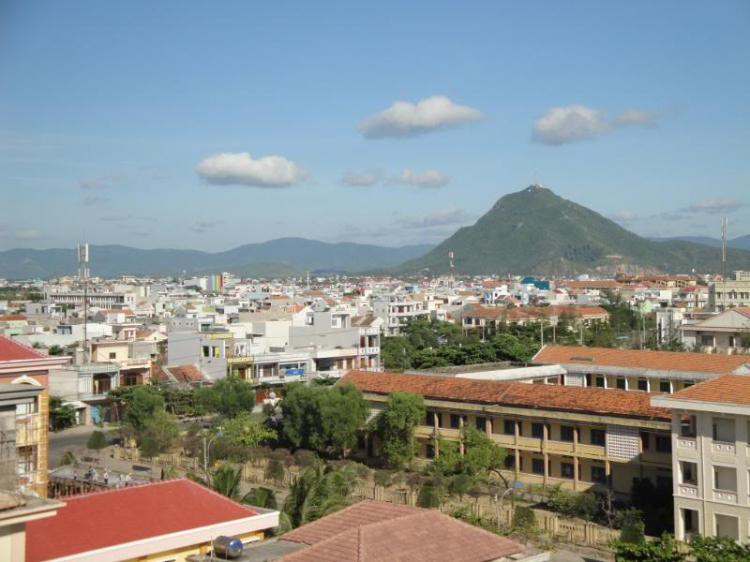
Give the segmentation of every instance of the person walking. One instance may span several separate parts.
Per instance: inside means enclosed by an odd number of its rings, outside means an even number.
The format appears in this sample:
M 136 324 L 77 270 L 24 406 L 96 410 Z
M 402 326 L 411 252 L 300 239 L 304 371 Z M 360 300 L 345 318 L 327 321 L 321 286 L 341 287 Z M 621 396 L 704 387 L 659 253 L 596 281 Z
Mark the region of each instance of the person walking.
M 119 487 L 121 488 L 125 487 L 125 474 L 121 473 L 119 475 Z
M 126 487 L 130 485 L 132 482 L 132 478 L 130 473 L 127 473 L 126 477 L 125 475 L 125 485 Z
M 108 472 L 106 468 L 104 468 L 103 474 L 103 478 L 105 486 L 108 486 L 109 476 Z

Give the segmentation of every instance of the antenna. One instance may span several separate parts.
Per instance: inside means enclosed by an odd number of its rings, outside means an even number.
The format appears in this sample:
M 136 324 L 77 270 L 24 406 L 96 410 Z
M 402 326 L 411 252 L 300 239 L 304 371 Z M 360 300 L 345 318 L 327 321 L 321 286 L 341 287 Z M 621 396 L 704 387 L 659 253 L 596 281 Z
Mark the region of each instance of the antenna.
M 88 282 L 90 273 L 89 266 L 89 246 L 86 241 L 82 244 L 78 245 L 77 252 L 78 256 L 79 270 L 78 274 L 79 281 L 83 283 L 84 327 L 84 346 L 83 353 L 84 363 L 88 364 L 90 360 L 88 349 L 87 325 L 88 319 Z
M 727 224 L 727 218 L 723 216 L 721 222 L 722 244 L 722 292 L 723 298 L 726 302 L 726 246 Z M 725 307 L 722 305 L 722 311 Z
M 451 287 L 455 286 L 455 279 L 454 275 L 455 271 L 454 262 L 454 253 L 452 250 L 448 252 L 449 261 L 449 265 L 451 273 Z

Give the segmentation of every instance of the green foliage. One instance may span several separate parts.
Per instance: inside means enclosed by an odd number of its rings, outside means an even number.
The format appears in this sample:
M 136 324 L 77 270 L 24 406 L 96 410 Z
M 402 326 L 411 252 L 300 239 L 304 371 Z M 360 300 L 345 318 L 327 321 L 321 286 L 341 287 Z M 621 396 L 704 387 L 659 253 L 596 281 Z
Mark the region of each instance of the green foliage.
M 346 506 L 347 502 L 347 497 L 357 482 L 356 474 L 349 468 L 344 466 L 337 468 L 329 467 L 325 469 L 321 467 L 305 469 L 300 476 L 293 480 L 289 493 L 282 507 L 283 514 L 282 529 L 295 528 L 323 517 Z
M 380 440 L 380 453 L 392 469 L 400 469 L 414 457 L 418 446 L 414 434 L 414 430 L 425 418 L 425 409 L 424 400 L 421 395 L 404 392 L 395 392 L 390 394 L 387 406 L 380 414 L 375 421 L 375 430 Z
M 221 439 L 225 439 L 235 445 L 245 447 L 254 448 L 263 443 L 275 440 L 277 436 L 276 430 L 270 428 L 264 424 L 253 419 L 251 412 L 247 411 L 240 413 L 237 417 L 227 420 L 224 424 L 223 435 Z
M 514 510 L 512 525 L 514 529 L 522 531 L 527 531 L 535 529 L 537 526 L 536 515 L 532 508 L 525 506 L 516 506 Z
M 227 463 L 222 465 L 211 473 L 211 486 L 214 490 L 231 499 L 238 500 L 241 492 L 241 469 Z
M 103 432 L 99 431 L 94 431 L 90 436 L 87 443 L 87 448 L 93 450 L 99 451 L 107 446 L 106 438 Z
M 620 542 L 626 543 L 639 544 L 645 542 L 645 526 L 643 520 L 642 514 L 639 510 L 631 508 L 626 510 L 620 511 L 617 516 L 617 523 L 620 527 Z
M 310 449 L 319 453 L 340 457 L 356 446 L 358 433 L 364 426 L 367 414 L 367 405 L 362 393 L 354 385 L 346 384 L 328 387 L 305 386 L 294 382 L 288 388 L 281 406 L 284 420 L 282 434 L 292 447 Z
M 162 410 L 158 410 L 147 420 L 137 438 L 142 454 L 145 458 L 151 458 L 170 451 L 178 446 L 180 434 L 179 427 L 174 416 Z
M 387 470 L 377 470 L 374 474 L 373 479 L 375 485 L 383 487 L 389 487 L 392 482 L 392 473 Z
M 461 464 L 462 458 L 459 451 L 459 444 L 453 441 L 446 441 L 438 439 L 436 448 L 438 453 L 430 466 L 430 471 L 445 475 L 451 475 L 461 472 Z
M 236 376 L 232 375 L 217 381 L 212 385 L 195 389 L 194 394 L 196 405 L 202 413 L 215 413 L 227 418 L 233 418 L 244 412 L 251 411 L 255 403 L 255 392 L 251 384 Z
M 63 405 L 61 397 L 50 396 L 49 408 L 50 422 L 53 430 L 60 430 L 68 428 L 76 424 L 76 411 L 74 407 L 70 405 Z
M 686 555 L 680 552 L 677 544 L 671 535 L 665 533 L 658 539 L 651 541 L 636 544 L 628 542 L 615 541 L 610 545 L 615 552 L 615 560 L 618 562 L 681 562 L 686 559 Z
M 284 465 L 280 460 L 276 459 L 270 459 L 268 462 L 265 473 L 267 479 L 272 480 L 277 486 L 283 483 L 285 475 Z
M 691 540 L 690 545 L 691 553 L 696 562 L 746 562 L 750 561 L 750 545 L 742 545 L 727 537 L 704 537 L 697 535 Z
M 599 508 L 596 498 L 592 493 L 588 492 L 580 493 L 564 490 L 561 485 L 551 488 L 548 492 L 548 504 L 551 509 L 566 517 L 577 517 L 589 520 L 593 520 L 597 513 Z
M 277 510 L 278 508 L 277 500 L 275 494 L 271 489 L 264 487 L 259 487 L 253 489 L 242 498 L 242 503 L 261 508 L 268 509 Z
M 72 451 L 66 450 L 61 457 L 60 466 L 72 465 L 75 464 L 75 457 Z
M 480 431 L 474 427 L 466 427 L 463 431 L 463 435 L 465 451 L 463 458 L 463 467 L 462 472 L 472 475 L 482 475 L 501 468 L 507 453 L 507 451 L 493 442 L 484 432 Z
M 458 495 L 460 501 L 463 501 L 464 495 L 474 486 L 475 478 L 467 474 L 459 473 L 450 478 L 448 486 L 448 491 L 452 494 Z
M 53 345 L 48 349 L 48 354 L 51 356 L 60 356 L 64 355 L 64 349 L 58 345 Z
M 443 501 L 443 491 L 441 485 L 433 479 L 428 479 L 421 486 L 417 499 L 417 506 L 424 508 L 439 508 Z
M 164 398 L 155 387 L 147 386 L 137 386 L 132 388 L 129 393 L 123 393 L 119 396 L 125 407 L 125 413 L 123 417 L 123 421 L 131 426 L 137 431 L 143 430 L 148 420 L 152 418 L 157 412 L 163 412 L 165 409 L 165 402 Z

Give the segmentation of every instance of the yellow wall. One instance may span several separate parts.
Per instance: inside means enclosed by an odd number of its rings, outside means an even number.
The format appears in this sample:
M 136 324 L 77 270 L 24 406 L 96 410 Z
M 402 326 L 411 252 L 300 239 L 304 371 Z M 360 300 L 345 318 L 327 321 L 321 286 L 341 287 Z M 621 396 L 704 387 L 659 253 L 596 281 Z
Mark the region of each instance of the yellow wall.
M 131 559 L 134 562 L 138 561 L 159 562 L 172 561 L 181 562 L 185 562 L 188 556 L 196 554 L 207 554 L 210 549 L 210 542 L 207 542 L 178 549 L 154 553 L 148 556 Z M 243 543 L 254 539 L 261 540 L 265 538 L 265 531 L 258 531 L 242 535 L 237 535 L 236 538 L 240 539 Z

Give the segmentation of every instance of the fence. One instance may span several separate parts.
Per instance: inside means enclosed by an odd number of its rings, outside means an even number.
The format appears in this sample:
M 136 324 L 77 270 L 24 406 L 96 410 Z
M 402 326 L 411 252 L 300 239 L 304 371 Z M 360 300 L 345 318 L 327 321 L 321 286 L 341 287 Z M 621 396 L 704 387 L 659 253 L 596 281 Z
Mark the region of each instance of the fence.
M 606 547 L 610 541 L 619 538 L 618 531 L 593 523 L 576 520 L 566 519 L 553 512 L 533 508 L 538 529 L 555 539 L 576 545 L 600 548 Z M 497 529 L 506 528 L 512 524 L 513 508 L 509 502 L 502 503 L 489 496 L 483 496 L 467 501 L 457 501 L 453 498 L 441 505 L 440 511 L 447 514 L 463 511 L 473 516 L 489 522 Z M 394 490 L 377 485 L 362 484 L 355 486 L 349 497 L 350 501 L 369 500 L 382 501 L 395 504 L 416 506 L 417 500 L 417 493 L 411 490 Z M 266 477 L 266 460 L 260 460 L 255 463 L 244 463 L 241 467 L 241 476 L 243 481 L 248 484 L 288 489 L 300 472 L 300 467 L 285 467 L 283 479 L 275 480 Z M 202 466 L 198 458 L 182 456 L 178 453 L 161 455 L 149 461 L 158 467 L 175 469 L 186 472 L 202 473 Z M 115 458 L 135 462 L 140 462 L 139 449 L 133 448 L 115 447 Z

